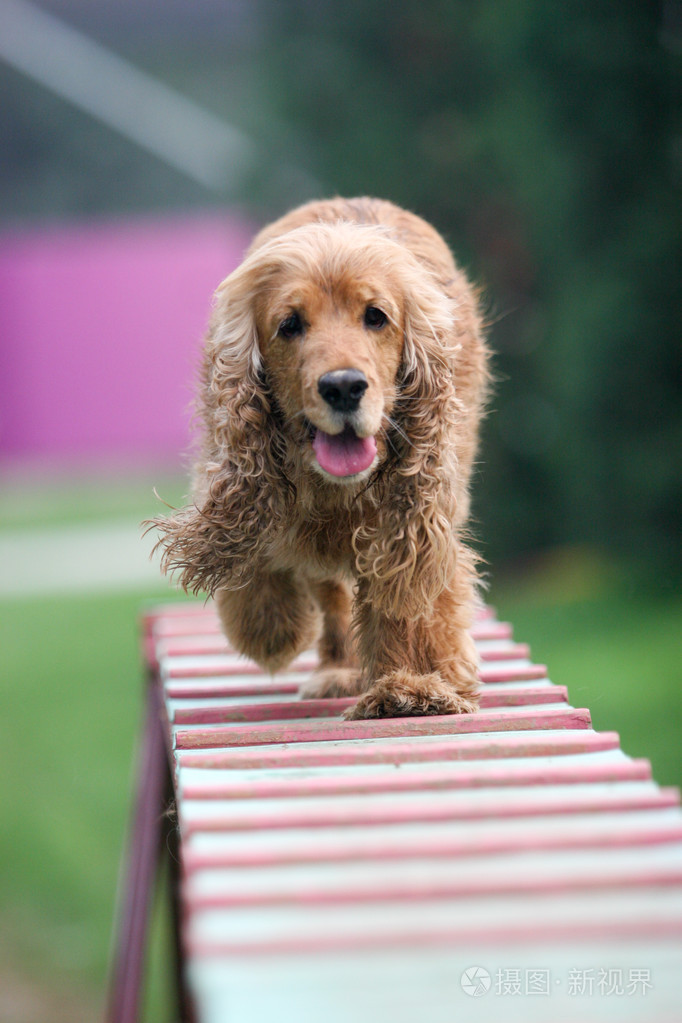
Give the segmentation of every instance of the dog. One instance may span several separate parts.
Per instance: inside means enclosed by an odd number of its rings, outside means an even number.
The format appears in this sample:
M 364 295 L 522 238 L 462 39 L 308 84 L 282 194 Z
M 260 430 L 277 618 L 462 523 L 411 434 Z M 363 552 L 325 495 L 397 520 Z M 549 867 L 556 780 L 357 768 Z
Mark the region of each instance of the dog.
M 273 674 L 286 668 L 296 656 L 317 642 L 319 667 L 301 693 L 305 698 L 358 696 L 344 715 L 347 719 L 474 712 L 478 704 L 477 655 L 469 632 L 477 601 L 477 559 L 465 541 L 470 479 L 489 382 L 489 359 L 477 297 L 440 234 L 422 219 L 382 199 L 336 199 L 307 203 L 258 233 L 241 265 L 217 288 L 202 364 L 198 408 L 203 439 L 192 482 L 192 504 L 152 521 L 159 529 L 163 571 L 177 573 L 184 590 L 211 594 L 230 644 Z

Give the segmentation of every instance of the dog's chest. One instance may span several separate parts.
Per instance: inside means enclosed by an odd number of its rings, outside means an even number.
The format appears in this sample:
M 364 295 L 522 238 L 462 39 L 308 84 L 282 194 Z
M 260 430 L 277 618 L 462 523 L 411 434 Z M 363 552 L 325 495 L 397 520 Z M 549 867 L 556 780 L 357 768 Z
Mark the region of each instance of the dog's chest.
M 355 560 L 352 545 L 352 537 L 354 526 L 351 515 L 347 512 L 342 512 L 336 516 L 320 520 L 301 517 L 294 515 L 285 528 L 283 538 L 283 545 L 292 568 L 315 572 L 320 571 L 324 574 L 337 572 L 352 573 Z

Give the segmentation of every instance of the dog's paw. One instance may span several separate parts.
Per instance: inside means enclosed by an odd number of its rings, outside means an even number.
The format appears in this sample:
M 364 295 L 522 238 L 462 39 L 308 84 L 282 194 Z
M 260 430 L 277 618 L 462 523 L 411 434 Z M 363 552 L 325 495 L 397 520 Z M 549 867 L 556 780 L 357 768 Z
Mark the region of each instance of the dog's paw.
M 344 712 L 343 717 L 347 720 L 387 717 L 441 715 L 467 713 L 473 713 L 478 709 L 476 697 L 459 695 L 452 685 L 444 681 L 439 674 L 418 675 L 406 670 L 400 670 L 378 679 L 357 703 Z
M 362 682 L 358 668 L 332 667 L 317 670 L 314 674 L 310 682 L 302 686 L 299 692 L 300 699 L 308 699 L 344 697 L 359 695 L 366 687 L 366 683 Z

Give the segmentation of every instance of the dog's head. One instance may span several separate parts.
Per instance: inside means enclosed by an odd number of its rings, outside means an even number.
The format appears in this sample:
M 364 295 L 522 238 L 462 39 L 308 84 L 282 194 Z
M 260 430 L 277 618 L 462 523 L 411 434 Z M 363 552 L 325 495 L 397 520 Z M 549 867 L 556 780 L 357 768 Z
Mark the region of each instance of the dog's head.
M 275 430 L 282 434 L 275 443 L 295 448 L 297 463 L 336 484 L 362 482 L 389 453 L 417 443 L 420 437 L 410 437 L 409 424 L 423 422 L 425 412 L 414 404 L 431 392 L 442 391 L 454 353 L 448 349 L 453 332 L 453 305 L 421 263 L 381 228 L 343 223 L 306 225 L 260 245 L 218 289 L 212 327 L 207 344 L 206 381 L 217 422 L 223 425 L 231 451 L 245 442 L 248 424 L 261 430 L 261 444 L 271 444 L 268 434 Z

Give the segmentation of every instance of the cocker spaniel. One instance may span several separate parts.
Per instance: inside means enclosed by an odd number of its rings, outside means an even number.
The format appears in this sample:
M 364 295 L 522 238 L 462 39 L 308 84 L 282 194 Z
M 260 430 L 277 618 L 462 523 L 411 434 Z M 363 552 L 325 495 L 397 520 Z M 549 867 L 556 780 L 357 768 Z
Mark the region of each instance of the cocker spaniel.
M 226 635 L 235 648 L 274 674 L 317 641 L 321 665 L 301 694 L 308 698 L 358 695 L 346 718 L 472 712 L 477 706 L 477 659 L 469 632 L 476 601 L 476 557 L 461 539 L 469 510 L 469 482 L 488 379 L 487 358 L 475 296 L 440 235 L 422 219 L 385 201 L 363 199 L 312 202 L 286 215 L 256 236 L 242 265 L 219 286 L 205 348 L 199 402 L 204 444 L 194 472 L 192 504 L 154 522 L 160 529 L 164 571 L 177 571 L 184 589 L 213 595 Z

